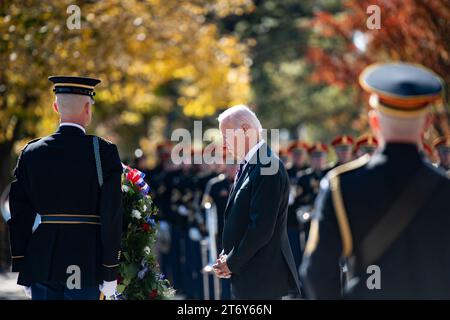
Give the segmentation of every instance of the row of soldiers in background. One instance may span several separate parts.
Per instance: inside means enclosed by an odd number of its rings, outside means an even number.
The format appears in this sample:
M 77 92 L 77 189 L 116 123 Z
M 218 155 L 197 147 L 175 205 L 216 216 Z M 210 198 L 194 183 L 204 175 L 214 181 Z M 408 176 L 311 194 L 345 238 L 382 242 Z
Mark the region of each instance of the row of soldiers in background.
M 230 190 L 233 183 L 236 169 L 235 165 L 216 164 L 212 165 L 202 164 L 192 164 L 188 161 L 180 165 L 174 165 L 170 158 L 171 150 L 170 143 L 160 144 L 157 150 L 158 163 L 151 171 L 145 168 L 146 159 L 142 156 L 136 159 L 135 166 L 145 172 L 152 190 L 154 200 L 160 210 L 160 228 L 159 255 L 162 272 L 170 279 L 177 292 L 189 299 L 230 299 L 230 284 L 228 279 L 219 280 L 210 274 L 204 274 L 206 265 L 214 263 L 213 257 L 222 251 L 221 242 L 225 208 Z M 327 163 L 329 149 L 327 144 L 319 143 L 311 145 L 301 141 L 294 142 L 288 148 L 280 150 L 280 158 L 286 163 L 291 186 L 288 215 L 288 235 L 297 267 L 300 265 L 309 229 L 309 223 L 314 202 L 319 190 L 321 179 L 333 168 L 366 154 L 371 154 L 376 150 L 378 143 L 376 138 L 368 134 L 357 139 L 347 135 L 334 138 L 331 144 L 336 155 L 336 162 L 332 164 Z M 435 164 L 450 174 L 450 138 L 439 138 L 433 145 L 438 155 L 439 161 Z M 206 257 L 206 250 L 211 250 L 211 244 L 205 249 L 205 240 L 208 236 L 208 215 L 211 211 L 213 205 L 216 218 L 215 253 Z M 433 148 L 424 143 L 423 150 L 431 160 L 435 155 Z M 214 281 L 219 282 L 219 295 L 213 285 Z

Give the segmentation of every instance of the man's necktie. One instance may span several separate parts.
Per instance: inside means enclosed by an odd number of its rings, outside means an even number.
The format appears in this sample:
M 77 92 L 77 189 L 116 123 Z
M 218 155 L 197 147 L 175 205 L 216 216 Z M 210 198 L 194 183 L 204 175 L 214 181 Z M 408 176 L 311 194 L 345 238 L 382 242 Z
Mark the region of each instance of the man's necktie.
M 243 170 L 247 162 L 247 161 L 244 160 L 239 166 L 239 167 L 236 173 L 235 184 L 239 181 L 239 179 L 241 176 L 243 172 Z

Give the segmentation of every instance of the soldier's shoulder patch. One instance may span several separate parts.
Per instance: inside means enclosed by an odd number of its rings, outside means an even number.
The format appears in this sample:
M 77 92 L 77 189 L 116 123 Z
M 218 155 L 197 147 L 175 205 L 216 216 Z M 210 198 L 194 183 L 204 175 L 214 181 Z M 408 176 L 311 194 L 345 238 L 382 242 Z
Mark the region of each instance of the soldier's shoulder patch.
M 337 167 L 331 170 L 327 174 L 329 178 L 336 177 L 344 173 L 349 172 L 355 170 L 364 166 L 368 163 L 370 159 L 370 155 L 367 154 L 357 159 L 344 164 Z

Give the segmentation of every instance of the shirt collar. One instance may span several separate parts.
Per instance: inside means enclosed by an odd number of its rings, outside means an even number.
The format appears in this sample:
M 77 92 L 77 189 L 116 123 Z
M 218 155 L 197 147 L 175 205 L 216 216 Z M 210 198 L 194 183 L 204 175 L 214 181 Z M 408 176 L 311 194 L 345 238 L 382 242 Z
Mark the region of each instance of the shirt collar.
M 71 126 L 76 127 L 83 131 L 86 135 L 86 131 L 85 128 L 78 124 L 69 122 L 62 122 L 61 124 L 60 122 L 60 127 L 65 126 Z
M 264 139 L 261 139 L 258 143 L 251 148 L 244 158 L 243 162 L 248 163 L 250 160 L 261 146 L 265 143 Z

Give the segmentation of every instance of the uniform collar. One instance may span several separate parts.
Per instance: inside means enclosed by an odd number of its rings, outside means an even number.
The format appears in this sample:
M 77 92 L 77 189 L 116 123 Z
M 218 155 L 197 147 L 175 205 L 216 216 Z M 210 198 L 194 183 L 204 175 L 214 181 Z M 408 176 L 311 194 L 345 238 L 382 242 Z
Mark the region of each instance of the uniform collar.
M 85 128 L 78 124 L 69 122 L 62 122 L 59 127 L 61 128 L 62 127 L 69 126 L 71 127 L 75 127 L 81 130 L 85 135 L 86 133 L 86 132 Z
M 391 160 L 399 161 L 405 163 L 403 162 L 408 162 L 408 163 L 421 161 L 425 156 L 424 152 L 419 149 L 418 145 L 411 143 L 397 143 L 389 142 L 384 145 L 381 149 L 374 154 L 374 159 L 380 159 L 380 155 L 383 159 L 385 157 Z
M 419 154 L 419 149 L 417 145 L 412 143 L 401 143 L 387 142 L 382 150 L 383 155 L 384 154 L 405 154 L 403 155 Z
M 86 134 L 86 130 L 81 126 L 77 124 L 68 122 L 62 122 L 59 126 L 57 132 L 62 133 L 69 133 L 85 135 Z

